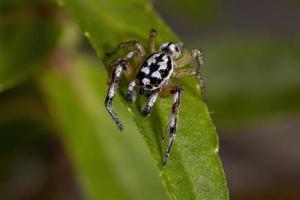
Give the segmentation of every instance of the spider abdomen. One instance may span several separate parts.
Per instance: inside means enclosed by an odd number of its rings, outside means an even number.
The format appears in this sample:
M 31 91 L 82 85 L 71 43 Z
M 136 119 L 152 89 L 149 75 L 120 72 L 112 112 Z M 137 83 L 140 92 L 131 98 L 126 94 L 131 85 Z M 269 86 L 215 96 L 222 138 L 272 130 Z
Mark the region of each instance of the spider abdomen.
M 161 87 L 165 84 L 166 84 L 173 72 L 174 67 L 174 63 L 170 56 L 163 52 L 159 51 L 150 55 L 148 58 L 146 58 L 141 67 L 136 77 L 139 84 L 144 90 L 154 90 Z

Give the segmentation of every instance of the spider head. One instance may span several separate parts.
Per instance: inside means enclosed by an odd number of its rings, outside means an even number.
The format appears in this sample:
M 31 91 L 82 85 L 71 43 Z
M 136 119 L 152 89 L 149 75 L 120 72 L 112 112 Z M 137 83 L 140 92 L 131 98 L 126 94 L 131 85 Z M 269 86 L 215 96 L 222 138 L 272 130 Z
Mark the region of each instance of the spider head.
M 181 54 L 181 49 L 183 45 L 182 43 L 176 43 L 166 42 L 161 45 L 160 50 L 166 53 L 172 57 L 173 59 L 177 59 Z

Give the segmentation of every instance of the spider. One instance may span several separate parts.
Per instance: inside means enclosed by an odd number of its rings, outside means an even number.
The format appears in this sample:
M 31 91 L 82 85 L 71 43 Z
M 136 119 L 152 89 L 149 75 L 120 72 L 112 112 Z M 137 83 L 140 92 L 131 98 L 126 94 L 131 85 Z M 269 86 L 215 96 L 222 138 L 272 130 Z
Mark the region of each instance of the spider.
M 105 102 L 105 107 L 117 125 L 120 130 L 123 130 L 123 126 L 119 119 L 118 115 L 112 110 L 112 102 L 115 95 L 120 77 L 124 73 L 126 77 L 130 82 L 128 87 L 127 98 L 129 102 L 135 102 L 137 95 L 136 89 L 138 89 L 140 95 L 144 95 L 149 98 L 149 100 L 142 110 L 142 113 L 145 117 L 149 115 L 158 97 L 168 97 L 173 95 L 173 102 L 167 131 L 168 131 L 170 137 L 162 164 L 166 166 L 176 135 L 176 130 L 181 99 L 183 92 L 183 88 L 179 85 L 170 83 L 170 78 L 174 77 L 195 76 L 200 86 L 202 97 L 205 89 L 204 85 L 204 81 L 201 76 L 200 69 L 203 64 L 203 55 L 199 49 L 195 49 L 181 56 L 183 43 L 178 43 L 166 42 L 162 44 L 158 50 L 156 50 L 156 37 L 157 33 L 155 29 L 151 29 L 149 39 L 149 54 L 147 57 L 142 44 L 136 40 L 131 40 L 120 44 L 111 52 L 106 55 L 109 56 L 115 53 L 119 50 L 125 48 L 133 47 L 133 50 L 128 53 L 123 57 L 118 59 L 111 64 L 112 70 L 109 77 L 109 87 Z M 193 60 L 195 58 L 197 64 L 194 68 L 183 68 Z M 134 57 L 138 59 L 138 65 L 135 65 L 129 62 Z

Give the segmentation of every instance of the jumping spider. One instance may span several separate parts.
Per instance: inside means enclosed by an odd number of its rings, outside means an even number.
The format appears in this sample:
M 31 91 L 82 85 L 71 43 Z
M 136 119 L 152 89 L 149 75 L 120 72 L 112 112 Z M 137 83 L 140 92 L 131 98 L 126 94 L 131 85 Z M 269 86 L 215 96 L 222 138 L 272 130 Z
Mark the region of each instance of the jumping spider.
M 203 64 L 203 57 L 201 52 L 198 48 L 184 54 L 180 59 L 182 48 L 182 43 L 176 43 L 166 42 L 162 44 L 158 50 L 156 50 L 156 30 L 152 29 L 150 32 L 149 43 L 149 56 L 146 56 L 143 46 L 140 42 L 133 40 L 119 44 L 119 46 L 112 52 L 107 55 L 111 55 L 120 49 L 124 48 L 133 47 L 134 49 L 121 58 L 112 63 L 113 70 L 110 75 L 108 92 L 105 102 L 105 107 L 117 125 L 120 130 L 122 130 L 123 126 L 119 119 L 117 114 L 112 109 L 112 103 L 118 84 L 120 78 L 123 72 L 127 79 L 131 81 L 128 88 L 127 97 L 130 102 L 136 101 L 137 93 L 134 88 L 139 88 L 139 94 L 144 95 L 149 98 L 149 101 L 142 110 L 142 114 L 145 116 L 149 115 L 158 97 L 168 97 L 173 94 L 173 102 L 170 119 L 168 125 L 168 131 L 170 138 L 163 161 L 162 162 L 164 166 L 167 162 L 176 136 L 176 129 L 180 103 L 183 92 L 183 88 L 179 85 L 173 84 L 170 83 L 170 78 L 173 77 L 195 76 L 200 86 L 202 97 L 204 93 L 204 82 L 200 72 L 200 68 Z M 194 59 L 196 59 L 197 64 L 194 68 L 184 69 L 183 68 Z M 138 65 L 134 65 L 128 61 L 134 57 L 139 59 Z

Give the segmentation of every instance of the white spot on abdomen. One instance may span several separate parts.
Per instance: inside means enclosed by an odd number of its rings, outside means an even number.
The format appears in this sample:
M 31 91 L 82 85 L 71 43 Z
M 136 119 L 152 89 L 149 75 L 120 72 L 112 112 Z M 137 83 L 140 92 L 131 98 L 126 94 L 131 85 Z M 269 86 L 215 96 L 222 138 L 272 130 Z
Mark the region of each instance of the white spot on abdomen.
M 150 71 L 149 67 L 145 67 L 141 69 L 141 72 L 144 72 L 147 76 L 150 72 Z
M 164 70 L 168 67 L 167 66 L 165 63 L 161 65 L 160 66 L 158 70 Z
M 151 77 L 161 79 L 162 78 L 160 73 L 158 72 L 160 71 L 156 71 L 152 73 L 151 76 Z

